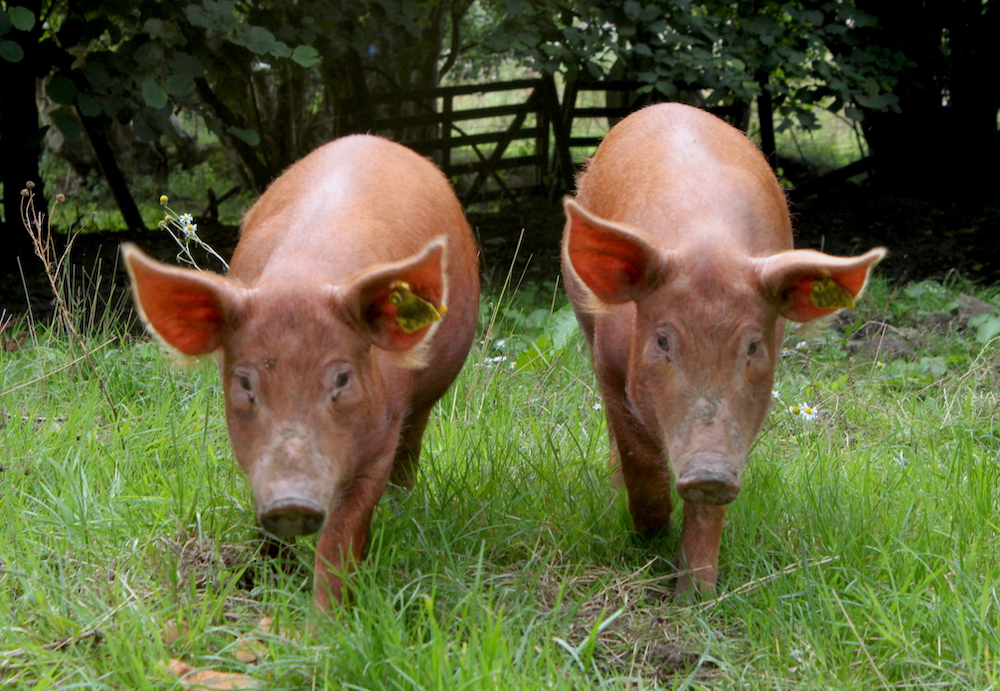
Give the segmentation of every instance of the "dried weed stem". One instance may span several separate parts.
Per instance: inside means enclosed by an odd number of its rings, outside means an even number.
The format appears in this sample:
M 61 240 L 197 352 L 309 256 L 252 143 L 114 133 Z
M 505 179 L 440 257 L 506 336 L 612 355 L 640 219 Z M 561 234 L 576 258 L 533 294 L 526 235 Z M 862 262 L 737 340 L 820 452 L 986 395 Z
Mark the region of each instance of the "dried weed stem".
M 92 352 L 87 346 L 86 342 L 76 327 L 72 313 L 65 299 L 64 283 L 67 261 L 78 233 L 69 234 L 67 242 L 61 253 L 57 253 L 53 243 L 53 235 L 51 225 L 51 213 L 48 218 L 35 207 L 34 183 L 29 181 L 21 192 L 22 201 L 20 210 L 22 223 L 31 237 L 35 252 L 41 261 L 56 302 L 57 310 L 62 324 L 80 348 L 87 363 L 93 372 L 102 395 L 106 403 L 109 416 L 118 424 L 117 408 L 105 385 L 105 381 L 91 356 Z M 53 204 L 53 209 L 66 198 L 60 193 Z M 105 347 L 106 343 L 101 345 L 98 349 Z

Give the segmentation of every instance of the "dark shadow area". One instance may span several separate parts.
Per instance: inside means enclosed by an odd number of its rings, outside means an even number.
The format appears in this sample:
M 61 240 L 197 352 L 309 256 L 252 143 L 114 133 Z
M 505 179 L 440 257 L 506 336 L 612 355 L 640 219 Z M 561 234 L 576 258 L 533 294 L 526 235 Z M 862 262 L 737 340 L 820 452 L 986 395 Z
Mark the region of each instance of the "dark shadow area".
M 833 191 L 791 205 L 797 247 L 817 249 L 840 255 L 852 255 L 879 245 L 889 247 L 890 254 L 877 270 L 894 281 L 941 280 L 955 272 L 981 283 L 1000 283 L 1000 208 L 973 209 L 910 198 L 878 195 L 860 186 L 844 185 Z M 563 224 L 562 202 L 539 197 L 526 197 L 493 213 L 470 213 L 469 219 L 482 249 L 481 264 L 486 289 L 499 289 L 510 272 L 513 281 L 556 281 L 559 276 L 559 245 Z M 114 289 L 124 289 L 127 279 L 119 265 L 119 245 L 125 241 L 133 242 L 149 254 L 164 261 L 174 261 L 179 249 L 165 230 L 140 232 L 88 233 L 76 237 L 70 258 L 76 305 L 105 304 Z M 22 315 L 30 308 L 36 319 L 44 322 L 52 313 L 51 291 L 38 266 L 31 266 L 26 279 L 13 273 L 0 277 L 0 307 L 9 314 Z M 200 236 L 227 258 L 231 255 L 239 234 L 235 226 L 202 226 Z M 218 263 L 204 255 L 196 255 L 203 268 L 219 269 Z M 92 300 L 95 284 L 103 297 Z

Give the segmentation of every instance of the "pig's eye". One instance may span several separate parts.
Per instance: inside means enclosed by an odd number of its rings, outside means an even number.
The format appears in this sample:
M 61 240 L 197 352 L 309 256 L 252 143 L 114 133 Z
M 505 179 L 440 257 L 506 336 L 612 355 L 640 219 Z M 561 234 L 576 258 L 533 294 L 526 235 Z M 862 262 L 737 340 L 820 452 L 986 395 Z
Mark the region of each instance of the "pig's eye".
M 350 385 L 351 379 L 351 373 L 347 370 L 346 370 L 335 373 L 331 395 L 331 401 L 336 401 L 343 391 Z
M 749 344 L 747 352 L 748 352 L 748 355 L 753 355 L 757 352 L 758 348 L 758 343 L 755 341 Z
M 253 391 L 251 379 L 247 374 L 239 374 L 237 377 L 237 382 L 241 390 L 245 392 L 247 399 L 252 403 L 255 399 L 255 395 Z
M 661 352 L 665 354 L 669 354 L 670 350 L 670 340 L 668 336 L 663 334 L 657 336 L 656 342 L 656 346 Z

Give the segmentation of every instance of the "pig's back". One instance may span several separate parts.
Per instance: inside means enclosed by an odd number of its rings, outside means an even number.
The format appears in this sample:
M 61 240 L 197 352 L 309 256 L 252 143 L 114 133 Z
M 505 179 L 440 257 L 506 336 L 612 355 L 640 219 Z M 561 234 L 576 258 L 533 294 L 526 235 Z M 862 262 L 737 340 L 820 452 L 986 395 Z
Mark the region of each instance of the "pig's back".
M 244 218 L 239 244 L 233 258 L 230 276 L 248 285 L 269 280 L 308 279 L 335 284 L 343 283 L 367 267 L 403 259 L 421 250 L 430 239 L 440 234 L 449 235 L 449 273 L 453 280 L 468 280 L 476 271 L 466 258 L 475 258 L 474 242 L 460 206 L 443 174 L 431 163 L 405 147 L 375 136 L 357 135 L 335 140 L 297 162 L 265 192 Z
M 791 230 L 784 193 L 761 153 L 737 130 L 708 113 L 684 104 L 657 104 L 636 112 L 606 137 L 578 181 L 577 200 L 591 212 L 603 218 L 636 227 L 666 247 L 679 249 L 686 246 L 734 244 L 751 256 L 763 256 L 792 247 Z

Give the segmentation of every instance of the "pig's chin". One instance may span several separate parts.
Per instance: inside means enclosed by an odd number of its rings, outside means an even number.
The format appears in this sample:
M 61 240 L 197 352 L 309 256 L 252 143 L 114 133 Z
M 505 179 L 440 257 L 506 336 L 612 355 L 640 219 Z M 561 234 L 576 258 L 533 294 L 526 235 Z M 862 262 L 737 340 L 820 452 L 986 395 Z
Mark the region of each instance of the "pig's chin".
M 677 492 L 685 502 L 704 505 L 724 505 L 734 501 L 741 488 L 741 478 L 745 462 L 744 458 L 737 458 L 712 451 L 700 451 L 678 457 L 674 462 Z

